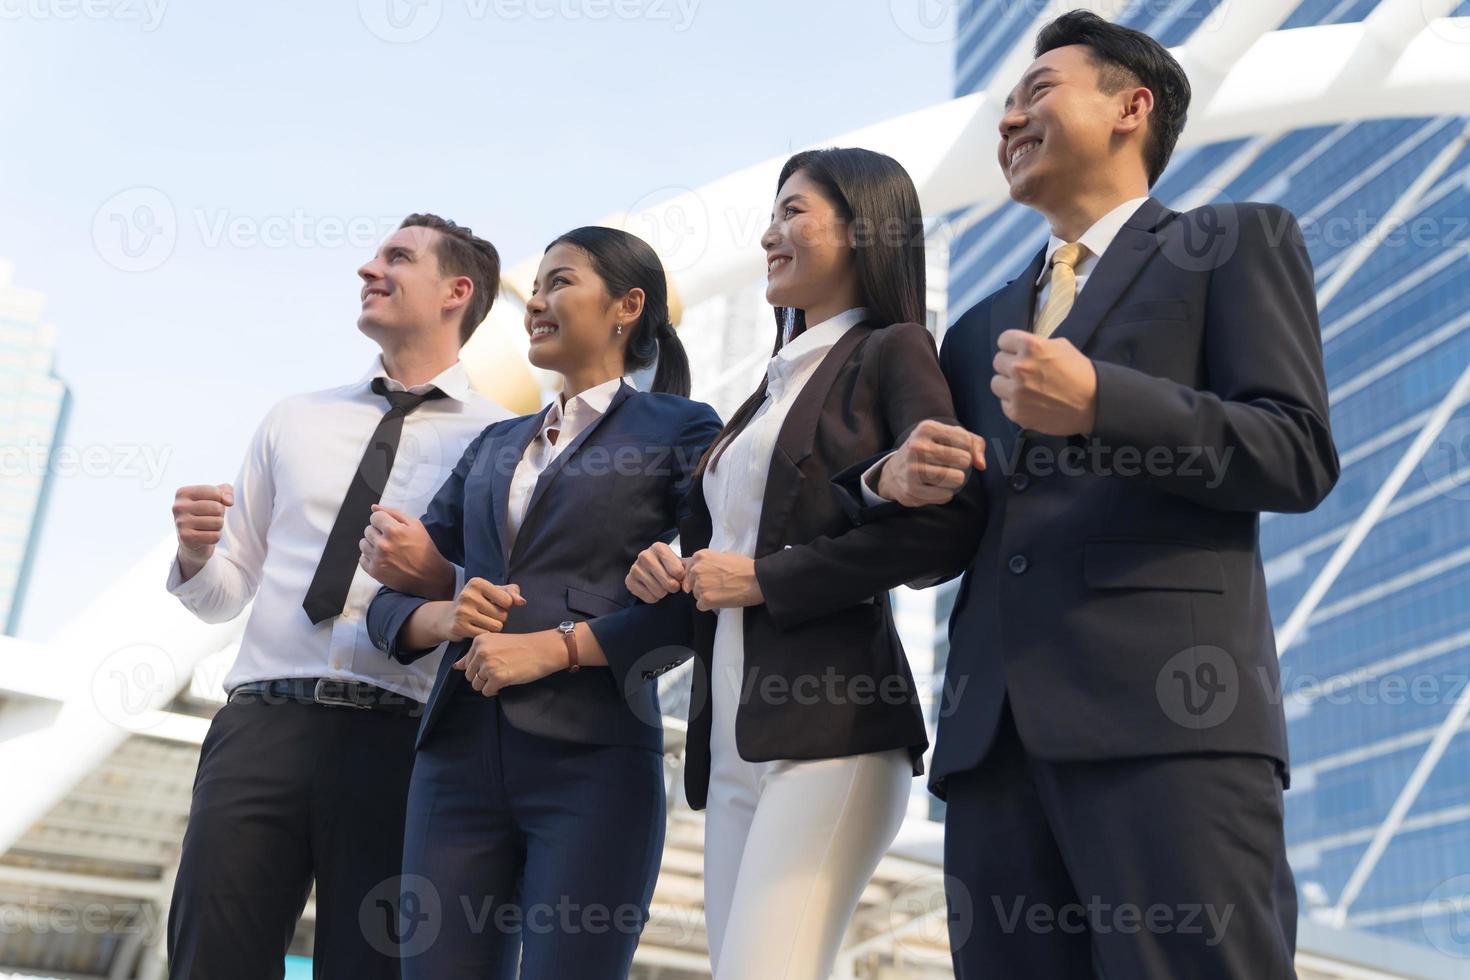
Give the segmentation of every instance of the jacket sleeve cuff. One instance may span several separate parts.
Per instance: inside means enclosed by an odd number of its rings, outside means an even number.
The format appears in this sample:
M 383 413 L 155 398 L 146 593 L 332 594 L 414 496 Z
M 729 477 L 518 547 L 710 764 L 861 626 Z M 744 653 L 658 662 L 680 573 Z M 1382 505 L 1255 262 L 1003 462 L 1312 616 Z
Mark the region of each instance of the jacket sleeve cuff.
M 834 476 L 832 482 L 839 502 L 847 516 L 857 526 L 887 517 L 903 509 L 900 504 L 879 496 L 867 483 L 867 476 L 894 453 L 888 452 L 848 467 Z
M 421 597 L 404 595 L 384 586 L 370 604 L 367 615 L 367 623 L 369 634 L 374 644 L 394 660 L 403 664 L 410 664 L 440 649 L 443 644 L 420 650 L 407 649 L 401 646 L 399 640 L 402 630 L 408 619 L 418 608 L 431 600 Z

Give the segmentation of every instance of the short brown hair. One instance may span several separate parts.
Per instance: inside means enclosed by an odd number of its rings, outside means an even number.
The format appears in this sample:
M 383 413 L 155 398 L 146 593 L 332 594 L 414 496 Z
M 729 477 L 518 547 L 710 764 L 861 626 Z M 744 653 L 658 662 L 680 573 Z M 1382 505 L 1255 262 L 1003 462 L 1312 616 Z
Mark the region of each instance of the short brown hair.
M 497 250 L 490 242 L 475 235 L 471 229 L 431 213 L 414 213 L 406 217 L 400 225 L 400 229 L 414 226 L 430 228 L 440 233 L 435 250 L 441 270 L 448 275 L 469 277 L 474 285 L 472 297 L 464 310 L 461 325 L 461 345 L 467 342 L 489 313 L 499 289 L 500 277 L 500 258 Z

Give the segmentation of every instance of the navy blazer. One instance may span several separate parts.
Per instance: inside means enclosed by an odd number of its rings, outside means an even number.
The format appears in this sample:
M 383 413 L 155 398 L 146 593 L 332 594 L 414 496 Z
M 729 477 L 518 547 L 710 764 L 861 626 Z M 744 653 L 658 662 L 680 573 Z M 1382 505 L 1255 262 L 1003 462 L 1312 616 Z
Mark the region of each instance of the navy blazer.
M 624 382 L 603 413 L 561 452 L 539 477 L 511 552 L 504 553 L 511 477 L 549 410 L 489 425 L 473 442 L 429 505 L 423 524 L 443 557 L 464 567 L 466 577 L 519 586 L 527 604 L 511 609 L 503 630 L 509 634 L 547 630 L 566 620 L 579 621 L 624 616 L 635 603 L 624 582 L 629 568 L 649 541 L 673 539 L 691 475 L 722 424 L 711 406 L 669 394 L 639 392 Z M 562 671 L 529 684 L 507 687 L 497 694 L 509 723 L 527 732 L 579 743 L 632 745 L 662 750 L 662 723 L 655 685 L 643 682 L 640 671 L 587 666 L 575 674 Z M 406 595 L 384 586 L 368 608 L 368 628 L 375 645 L 403 664 L 432 652 L 406 649 L 398 641 L 405 621 L 427 598 Z M 445 652 L 418 735 L 420 747 L 465 676 L 451 666 L 468 650 L 471 641 L 459 641 Z M 625 687 L 617 679 L 631 676 L 635 679 Z
M 990 503 L 985 531 L 956 598 L 930 788 L 943 796 L 945 776 L 976 767 L 989 748 L 1007 699 L 1027 752 L 1046 760 L 1095 760 L 1197 753 L 1255 754 L 1287 763 L 1287 744 L 1275 643 L 1258 535 L 1260 511 L 1308 512 L 1332 490 L 1341 468 L 1331 435 L 1312 267 L 1295 218 L 1277 205 L 1247 203 L 1176 213 L 1150 197 L 1123 226 L 1056 333 L 1092 359 L 1098 376 L 1093 437 L 1056 438 L 1021 429 L 1007 418 L 990 387 L 999 335 L 1030 324 L 1044 251 L 1014 280 L 964 314 L 947 333 L 940 356 L 960 424 L 986 437 L 988 468 L 979 474 Z M 891 504 L 864 515 L 877 520 Z

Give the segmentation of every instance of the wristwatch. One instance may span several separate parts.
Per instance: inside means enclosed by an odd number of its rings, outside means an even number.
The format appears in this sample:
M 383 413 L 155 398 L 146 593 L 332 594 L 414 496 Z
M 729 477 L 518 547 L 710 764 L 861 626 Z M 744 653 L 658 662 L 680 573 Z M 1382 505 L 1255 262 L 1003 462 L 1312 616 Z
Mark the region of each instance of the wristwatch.
M 571 620 L 562 622 L 556 627 L 562 636 L 566 646 L 568 655 L 568 663 L 567 672 L 576 673 L 580 668 L 578 661 L 578 653 L 574 629 L 575 623 Z

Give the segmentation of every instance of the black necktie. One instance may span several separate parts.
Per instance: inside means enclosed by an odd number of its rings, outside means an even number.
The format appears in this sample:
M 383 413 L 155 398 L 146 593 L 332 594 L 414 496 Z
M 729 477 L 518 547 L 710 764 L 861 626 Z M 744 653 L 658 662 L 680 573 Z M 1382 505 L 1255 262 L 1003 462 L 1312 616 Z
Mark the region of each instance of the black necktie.
M 359 543 L 371 517 L 371 507 L 380 501 L 393 467 L 405 417 L 425 401 L 445 397 L 444 391 L 432 389 L 423 394 L 389 390 L 383 377 L 372 381 L 372 390 L 387 400 L 391 407 L 383 416 L 372 435 L 329 534 L 324 550 L 302 605 L 314 625 L 336 616 L 342 612 L 360 557 Z

